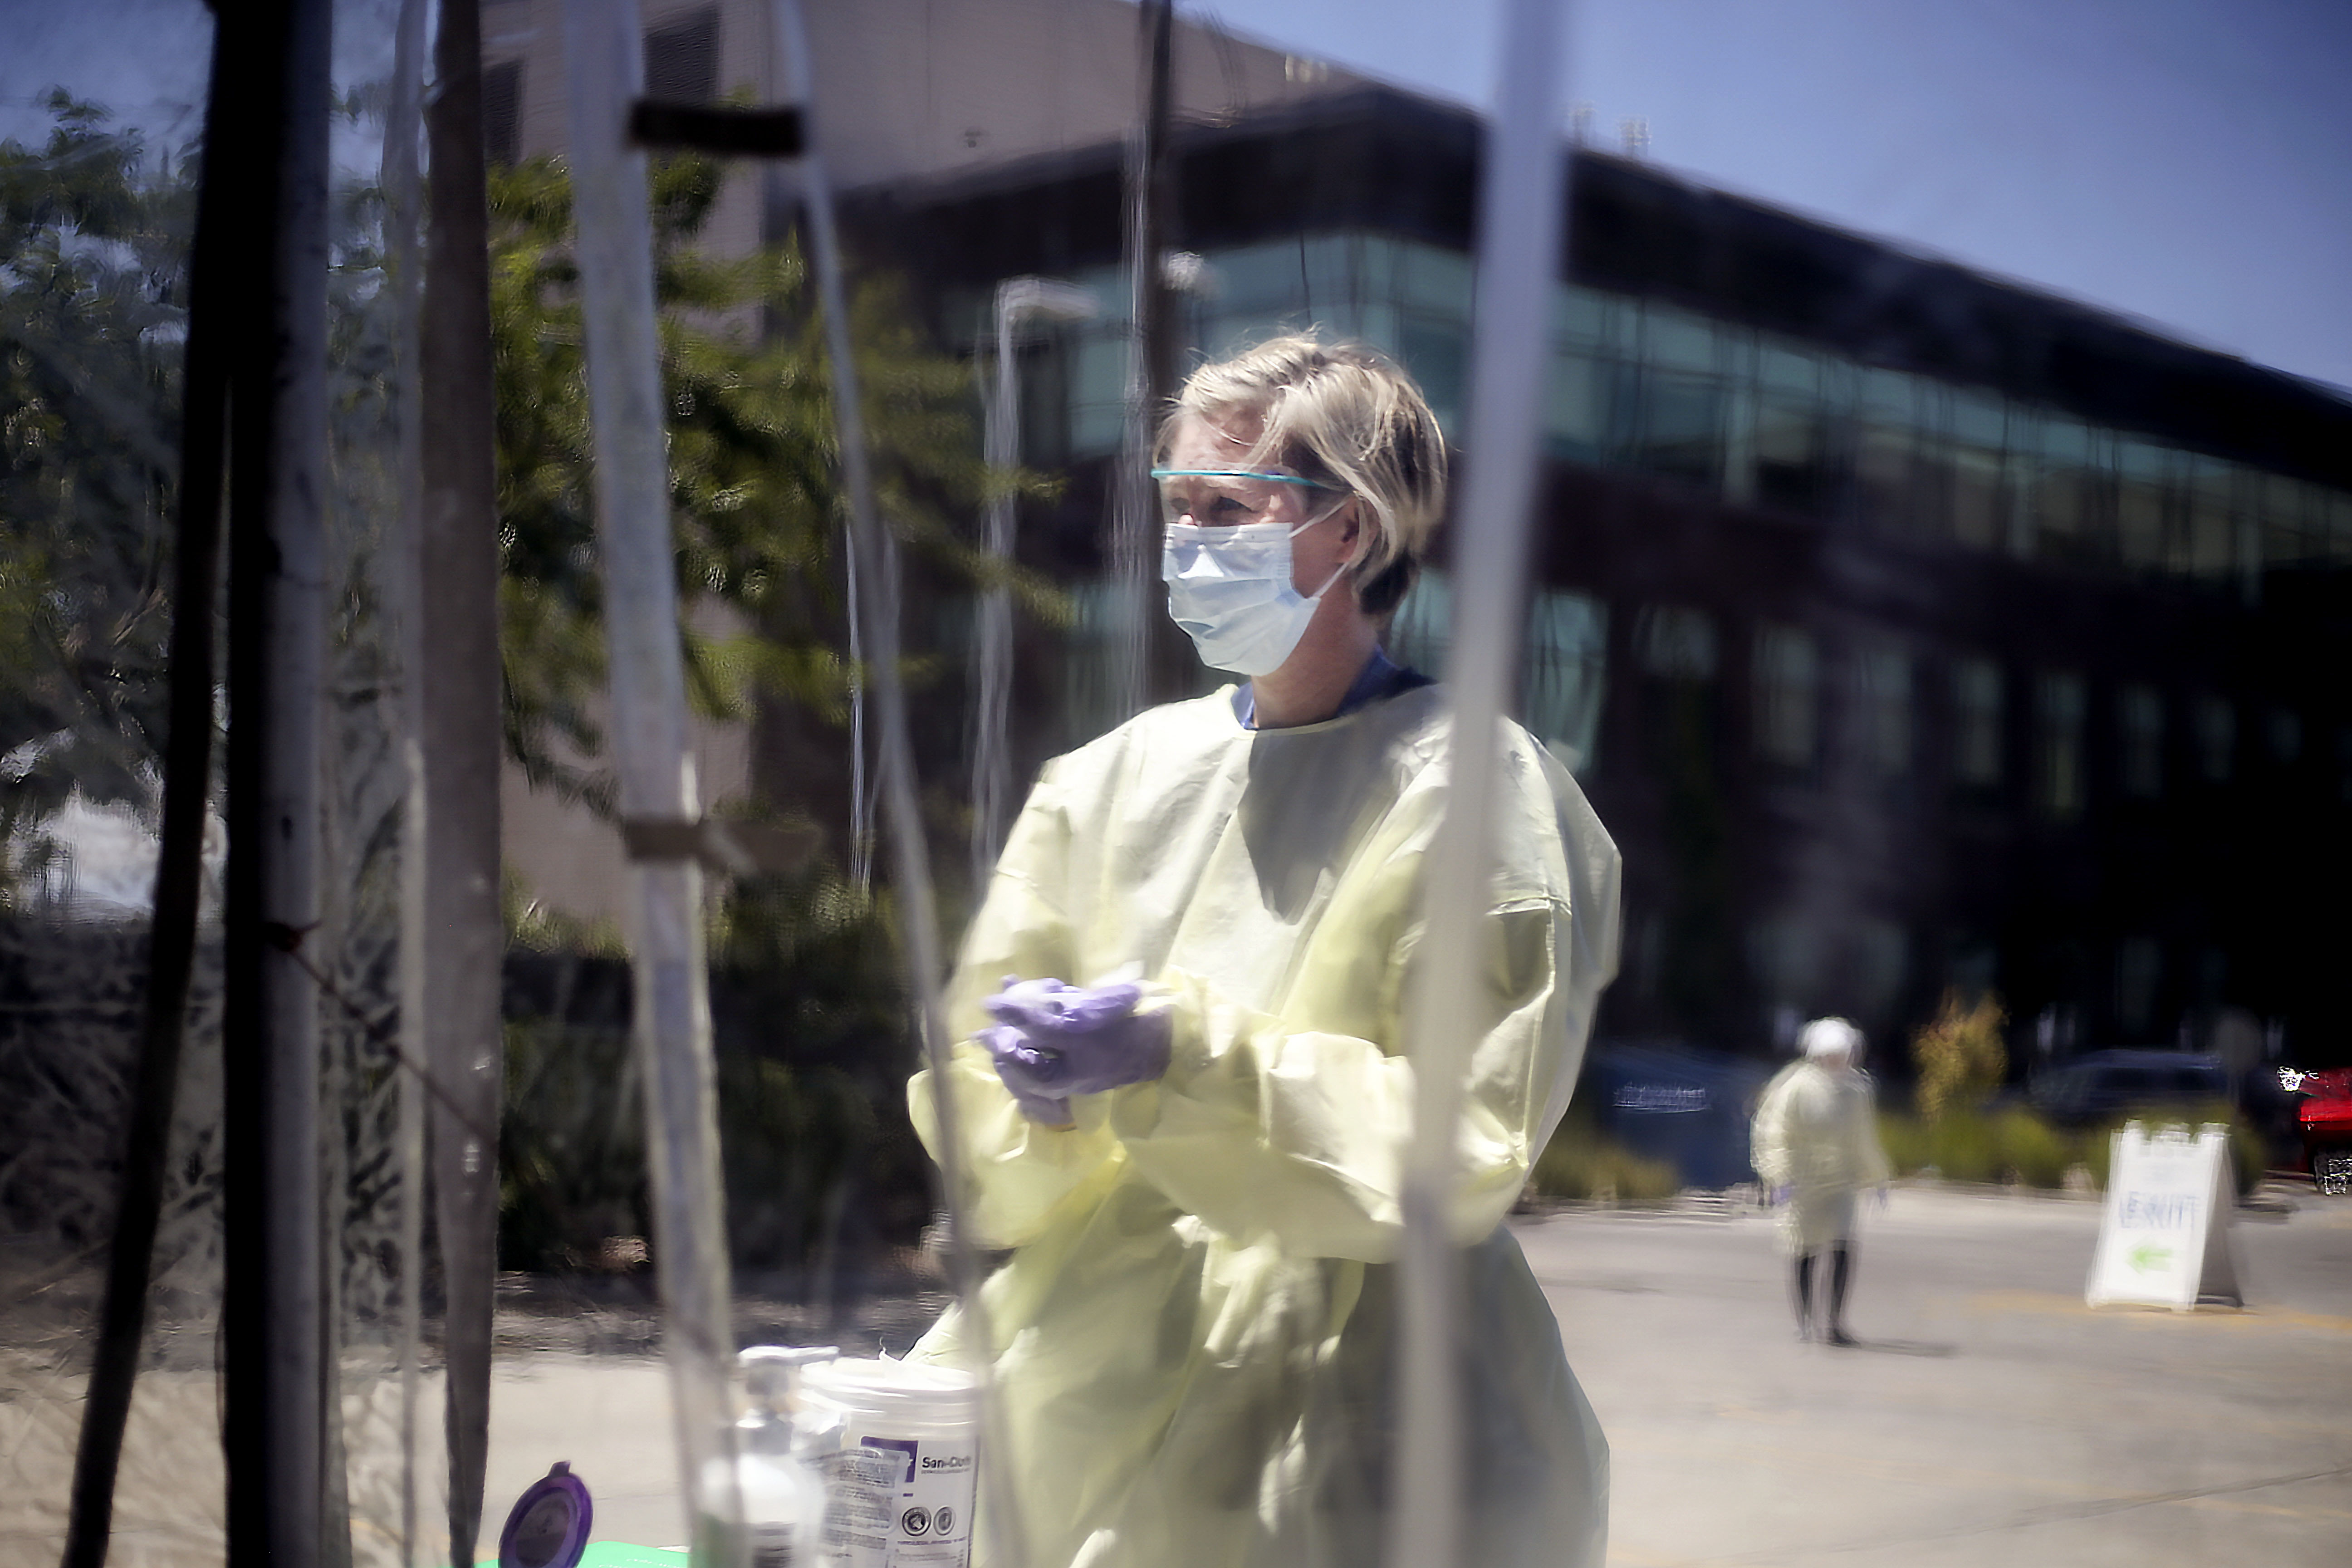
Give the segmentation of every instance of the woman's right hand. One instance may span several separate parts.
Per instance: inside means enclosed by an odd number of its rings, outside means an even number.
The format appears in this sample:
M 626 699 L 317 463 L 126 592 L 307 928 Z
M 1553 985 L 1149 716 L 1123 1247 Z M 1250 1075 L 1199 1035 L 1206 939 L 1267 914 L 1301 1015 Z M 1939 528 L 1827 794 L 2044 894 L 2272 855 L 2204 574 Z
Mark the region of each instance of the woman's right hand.
M 1057 979 L 1021 981 L 1008 977 L 1003 990 L 982 1004 L 998 1024 L 977 1036 L 1024 1116 L 1051 1127 L 1071 1124 L 1070 1098 L 1156 1079 L 1166 1071 L 1170 1055 L 1170 1021 L 1164 1010 L 1137 1011 L 1143 987 L 1131 982 L 1091 988 L 1070 985 Z

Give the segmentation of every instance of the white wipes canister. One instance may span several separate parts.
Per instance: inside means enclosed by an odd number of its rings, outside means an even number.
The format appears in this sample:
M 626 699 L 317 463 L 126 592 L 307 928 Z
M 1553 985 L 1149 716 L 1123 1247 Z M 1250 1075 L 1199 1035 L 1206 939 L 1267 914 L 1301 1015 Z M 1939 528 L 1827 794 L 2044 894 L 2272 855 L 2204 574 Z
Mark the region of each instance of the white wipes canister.
M 827 1544 L 840 1568 L 963 1568 L 969 1563 L 978 1454 L 975 1384 L 971 1375 L 951 1369 L 886 1360 L 836 1360 L 808 1368 L 803 1377 L 803 1418 L 812 1429 L 837 1431 L 838 1447 L 826 1461 Z

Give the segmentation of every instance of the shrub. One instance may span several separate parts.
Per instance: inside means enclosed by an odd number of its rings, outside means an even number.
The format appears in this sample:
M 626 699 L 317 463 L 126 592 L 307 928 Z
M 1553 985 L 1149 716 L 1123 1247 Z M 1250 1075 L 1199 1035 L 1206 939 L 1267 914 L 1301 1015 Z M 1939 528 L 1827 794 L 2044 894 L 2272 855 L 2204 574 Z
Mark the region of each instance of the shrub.
M 2055 1189 L 2063 1185 L 2065 1170 L 2078 1159 L 2077 1141 L 2028 1110 L 2011 1108 L 1993 1117 L 1990 1125 L 1997 1163 L 2004 1177 L 2035 1188 Z
M 1916 1104 L 1922 1115 L 1934 1123 L 1952 1110 L 1974 1110 L 2001 1082 L 2006 1073 L 2007 1053 L 2001 1032 L 2007 1017 L 1997 998 L 1988 992 L 1972 1004 L 1964 1004 L 1957 988 L 1946 992 L 1936 1018 L 1912 1037 L 1911 1050 L 1916 1072 Z
M 1952 1110 L 1929 1123 L 1928 1145 L 1936 1166 L 1947 1180 L 1983 1183 L 1997 1180 L 2001 1173 L 2001 1154 L 1992 1121 L 1973 1110 Z
M 1899 1173 L 1913 1173 L 1936 1163 L 1930 1146 L 1930 1136 L 1927 1125 L 1916 1116 L 1900 1112 L 1882 1111 L 1877 1121 L 1882 1146 L 1893 1168 Z
M 2023 1109 L 2009 1109 L 1990 1116 L 1971 1110 L 1952 1109 L 1935 1121 L 1894 1111 L 1880 1117 L 1881 1140 L 1891 1163 L 1898 1173 L 1910 1173 L 1932 1167 L 1948 1180 L 1973 1182 L 2015 1181 L 2039 1189 L 2062 1187 L 2066 1169 L 2085 1155 L 2080 1141 Z
M 1618 1201 L 1643 1202 L 1673 1197 L 1680 1189 L 1679 1176 L 1672 1164 L 1637 1155 L 1598 1129 L 1588 1115 L 1571 1111 L 1536 1162 L 1529 1179 L 1536 1191 L 1546 1196 L 1574 1200 L 1612 1194 Z

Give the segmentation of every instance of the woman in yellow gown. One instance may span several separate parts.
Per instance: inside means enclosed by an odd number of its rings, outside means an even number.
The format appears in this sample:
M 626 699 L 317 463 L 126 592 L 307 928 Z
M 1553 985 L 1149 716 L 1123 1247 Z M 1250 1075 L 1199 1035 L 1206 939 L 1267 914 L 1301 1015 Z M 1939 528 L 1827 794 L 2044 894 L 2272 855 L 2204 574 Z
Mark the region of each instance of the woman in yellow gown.
M 990 1356 L 1010 1447 L 982 1461 L 1010 1468 L 1033 1568 L 1372 1565 L 1388 1533 L 1401 1154 L 1414 1094 L 1401 1026 L 1419 940 L 1423 860 L 1445 807 L 1448 724 L 1442 693 L 1380 652 L 1379 631 L 1412 583 L 1444 500 L 1445 452 L 1433 417 L 1410 380 L 1371 352 L 1290 337 L 1192 375 L 1160 443 L 1171 609 L 1213 666 L 1249 676 L 1247 683 L 1148 711 L 1043 770 L 968 933 L 948 1004 L 956 1046 L 949 1097 L 962 1130 L 970 1218 L 981 1245 L 1014 1250 L 983 1289 L 992 1344 L 970 1345 L 965 1318 L 950 1311 L 914 1352 L 948 1364 Z M 1502 1221 L 1568 1101 L 1598 995 L 1616 968 L 1617 852 L 1564 768 L 1529 734 L 1510 726 L 1479 1008 L 1473 1017 L 1453 1226 L 1465 1260 L 1465 1563 L 1600 1565 L 1606 1535 L 1606 1444 L 1563 1356 L 1554 1316 Z M 930 1086 L 910 1087 L 917 1127 L 937 1147 Z

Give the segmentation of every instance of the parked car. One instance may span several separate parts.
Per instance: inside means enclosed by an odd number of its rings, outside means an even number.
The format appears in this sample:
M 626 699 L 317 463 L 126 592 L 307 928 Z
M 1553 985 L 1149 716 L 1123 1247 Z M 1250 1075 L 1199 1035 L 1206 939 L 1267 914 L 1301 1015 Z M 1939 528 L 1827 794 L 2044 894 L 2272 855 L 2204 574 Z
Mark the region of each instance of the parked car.
M 2231 1100 L 2229 1074 L 2217 1056 L 2173 1050 L 2121 1048 L 2095 1051 L 2068 1061 L 2036 1079 L 2026 1093 L 2032 1107 L 2053 1121 L 2071 1125 L 2095 1123 L 2133 1110 L 2190 1107 Z
M 2277 1074 L 2281 1089 L 2298 1099 L 2297 1116 L 2305 1161 L 2319 1193 L 2336 1195 L 2352 1194 L 2352 1068 L 2311 1072 L 2283 1067 Z

